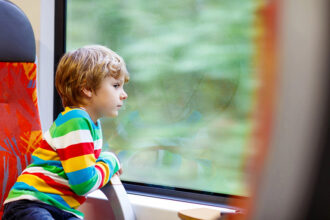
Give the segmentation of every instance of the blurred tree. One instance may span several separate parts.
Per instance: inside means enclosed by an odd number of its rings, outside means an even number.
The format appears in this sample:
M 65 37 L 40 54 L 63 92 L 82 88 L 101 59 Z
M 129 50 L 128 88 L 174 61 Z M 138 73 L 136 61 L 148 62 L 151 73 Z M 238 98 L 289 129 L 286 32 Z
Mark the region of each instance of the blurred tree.
M 158 1 L 132 0 L 94 0 L 68 0 L 67 41 L 67 49 L 70 50 L 88 44 L 103 44 L 114 50 L 124 58 L 131 76 L 131 81 L 125 87 L 129 97 L 117 119 L 102 119 L 103 131 L 107 146 L 119 154 L 124 165 L 123 179 L 172 186 L 229 194 L 247 195 L 246 184 L 244 180 L 246 173 L 243 169 L 245 154 L 249 146 L 247 142 L 253 126 L 252 114 L 254 99 L 253 94 L 258 84 L 253 63 L 255 51 L 254 40 L 256 32 L 254 25 L 258 5 L 256 0 L 176 0 Z

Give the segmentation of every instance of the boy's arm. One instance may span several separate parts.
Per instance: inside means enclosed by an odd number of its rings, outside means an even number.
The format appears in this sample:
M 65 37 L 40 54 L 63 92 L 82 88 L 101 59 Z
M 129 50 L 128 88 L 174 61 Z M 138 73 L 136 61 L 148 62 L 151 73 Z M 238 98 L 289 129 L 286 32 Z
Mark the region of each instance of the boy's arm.
M 78 195 L 86 195 L 91 192 L 92 192 L 108 183 L 110 179 L 120 168 L 119 162 L 116 156 L 108 152 L 101 153 L 102 157 L 96 160 L 94 153 L 94 147 L 93 138 L 91 132 L 91 125 L 87 118 L 75 118 L 68 121 L 66 126 L 62 125 L 56 131 L 56 135 L 54 135 L 59 137 L 52 138 L 52 143 L 55 147 L 61 161 L 64 171 L 67 175 L 70 187 Z
M 96 168 L 100 169 L 101 173 L 103 172 L 104 174 L 104 178 L 99 188 L 103 187 L 105 185 L 109 182 L 111 177 L 118 171 L 122 168 L 121 167 L 120 162 L 118 158 L 114 153 L 110 152 L 101 152 L 96 162 Z

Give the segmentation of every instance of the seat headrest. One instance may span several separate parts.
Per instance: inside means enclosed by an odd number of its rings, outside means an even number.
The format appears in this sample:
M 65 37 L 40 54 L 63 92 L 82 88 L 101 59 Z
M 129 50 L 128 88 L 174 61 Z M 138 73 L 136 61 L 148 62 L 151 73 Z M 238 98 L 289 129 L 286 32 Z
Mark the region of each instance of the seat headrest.
M 36 55 L 36 51 L 35 40 L 33 30 L 31 25 L 28 19 L 22 10 L 12 3 L 8 1 L 4 0 L 0 0 L 0 58 L 0 62 L 35 62 Z

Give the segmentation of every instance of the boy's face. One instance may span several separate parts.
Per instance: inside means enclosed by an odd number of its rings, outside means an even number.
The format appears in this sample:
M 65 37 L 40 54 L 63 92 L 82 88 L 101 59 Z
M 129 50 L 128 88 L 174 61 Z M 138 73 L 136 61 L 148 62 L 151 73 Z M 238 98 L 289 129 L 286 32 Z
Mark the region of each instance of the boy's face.
M 96 92 L 95 94 L 93 91 L 93 100 L 92 98 L 93 107 L 97 112 L 99 117 L 114 117 L 118 116 L 118 112 L 120 108 L 123 104 L 123 101 L 128 97 L 123 87 L 124 83 L 124 76 L 119 77 L 121 78 L 116 79 L 110 76 L 111 77 L 106 77 L 102 82 L 100 87 Z

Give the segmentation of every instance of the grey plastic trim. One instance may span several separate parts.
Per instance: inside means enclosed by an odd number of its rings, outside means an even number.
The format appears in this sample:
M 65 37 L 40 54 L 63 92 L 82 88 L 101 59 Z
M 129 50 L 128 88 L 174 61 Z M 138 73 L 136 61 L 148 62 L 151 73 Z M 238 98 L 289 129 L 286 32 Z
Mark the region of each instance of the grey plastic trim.
M 109 207 L 111 207 L 116 220 L 135 220 L 136 218 L 131 204 L 125 189 L 122 183 L 117 175 L 114 175 L 111 179 L 109 183 L 100 189 L 105 195 L 106 196 L 108 200 L 107 201 L 109 205 Z
M 5 0 L 0 0 L 0 62 L 35 62 L 36 52 L 35 38 L 32 27 L 27 17 L 22 10 L 18 8 L 15 4 Z

